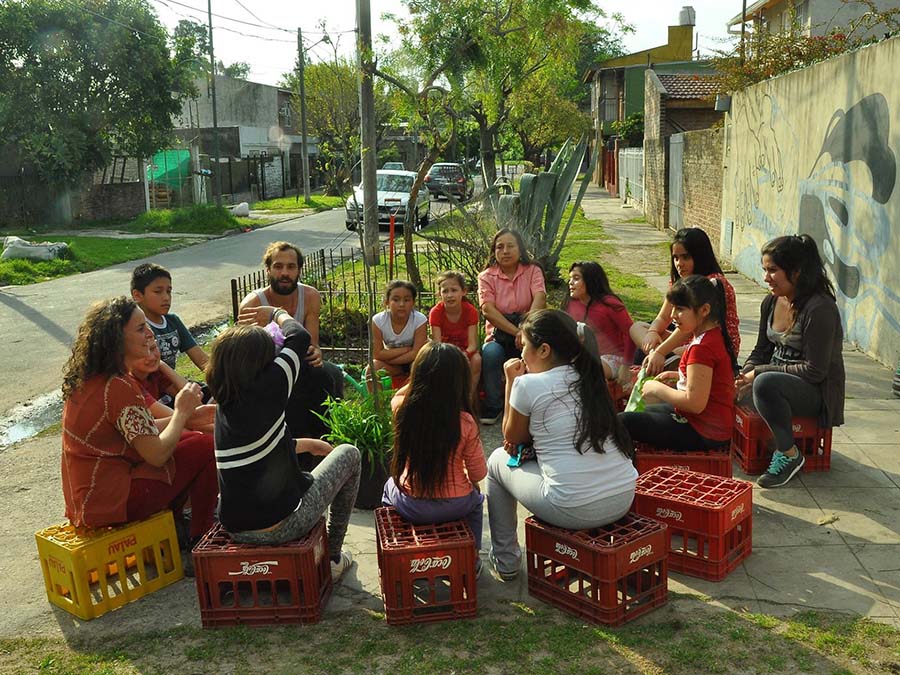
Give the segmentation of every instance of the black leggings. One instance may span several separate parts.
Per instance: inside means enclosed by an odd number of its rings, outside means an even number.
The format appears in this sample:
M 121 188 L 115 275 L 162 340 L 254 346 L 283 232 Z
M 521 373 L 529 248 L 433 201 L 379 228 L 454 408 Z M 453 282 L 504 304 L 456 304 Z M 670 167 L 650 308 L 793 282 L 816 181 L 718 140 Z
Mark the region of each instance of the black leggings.
M 777 449 L 783 452 L 789 450 L 794 444 L 792 417 L 815 417 L 821 414 L 823 402 L 821 392 L 819 387 L 806 381 L 795 375 L 781 372 L 764 372 L 755 377 L 752 386 L 753 401 L 756 409 L 772 431 L 775 438 Z
M 648 444 L 655 447 L 680 451 L 708 450 L 729 444 L 729 440 L 714 440 L 703 437 L 694 429 L 686 419 L 676 414 L 673 407 L 668 404 L 653 404 L 647 406 L 644 412 L 625 412 L 618 415 L 634 441 Z

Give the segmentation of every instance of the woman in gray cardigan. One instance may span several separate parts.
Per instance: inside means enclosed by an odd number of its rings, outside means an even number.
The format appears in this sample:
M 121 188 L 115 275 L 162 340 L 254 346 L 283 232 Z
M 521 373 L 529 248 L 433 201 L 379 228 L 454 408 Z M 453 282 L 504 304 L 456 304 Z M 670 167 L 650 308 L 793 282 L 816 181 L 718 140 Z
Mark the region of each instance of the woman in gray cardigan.
M 760 486 L 769 488 L 783 486 L 801 470 L 805 459 L 794 443 L 791 417 L 818 417 L 822 426 L 831 427 L 843 424 L 845 373 L 841 350 L 843 333 L 833 287 L 827 276 L 815 241 L 807 234 L 776 237 L 762 248 L 762 264 L 771 294 L 762 301 L 757 343 L 742 369 L 736 383 L 739 397 L 751 386 L 754 405 L 773 433 L 776 446 L 770 465 L 758 482 Z

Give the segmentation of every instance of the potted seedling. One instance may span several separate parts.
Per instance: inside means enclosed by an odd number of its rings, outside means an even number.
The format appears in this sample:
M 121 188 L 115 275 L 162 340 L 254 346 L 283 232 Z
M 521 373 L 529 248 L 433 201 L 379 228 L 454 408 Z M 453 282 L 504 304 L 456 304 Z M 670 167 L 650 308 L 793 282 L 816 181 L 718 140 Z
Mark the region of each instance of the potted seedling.
M 348 397 L 338 400 L 328 398 L 325 402 L 325 415 L 318 415 L 327 426 L 328 432 L 322 437 L 334 446 L 348 442 L 360 450 L 362 465 L 360 486 L 355 506 L 362 509 L 374 509 L 380 505 L 384 484 L 389 474 L 390 456 L 393 443 L 393 421 L 389 402 L 392 392 L 388 390 L 374 395 L 351 393 Z M 380 405 L 376 405 L 377 397 L 381 397 Z

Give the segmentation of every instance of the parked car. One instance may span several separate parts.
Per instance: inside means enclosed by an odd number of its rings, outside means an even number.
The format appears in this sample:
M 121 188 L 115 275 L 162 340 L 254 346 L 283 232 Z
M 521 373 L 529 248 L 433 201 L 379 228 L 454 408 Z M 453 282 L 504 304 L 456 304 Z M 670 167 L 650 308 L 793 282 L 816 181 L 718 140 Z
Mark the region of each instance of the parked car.
M 383 164 L 382 170 L 396 170 L 403 171 L 407 169 L 402 162 L 394 161 L 390 161 Z
M 461 201 L 470 199 L 474 191 L 474 180 L 461 164 L 455 163 L 434 163 L 429 171 L 424 180 L 430 194 L 438 197 L 452 195 Z
M 376 181 L 379 229 L 389 230 L 390 217 L 393 212 L 395 219 L 395 229 L 401 230 L 405 221 L 410 192 L 417 174 L 411 171 L 387 170 L 377 170 Z M 354 194 L 346 201 L 346 228 L 354 231 L 363 219 L 363 194 L 364 187 L 362 183 L 354 188 Z M 416 228 L 427 227 L 430 217 L 430 204 L 429 195 L 426 190 L 420 190 L 416 202 L 413 223 Z

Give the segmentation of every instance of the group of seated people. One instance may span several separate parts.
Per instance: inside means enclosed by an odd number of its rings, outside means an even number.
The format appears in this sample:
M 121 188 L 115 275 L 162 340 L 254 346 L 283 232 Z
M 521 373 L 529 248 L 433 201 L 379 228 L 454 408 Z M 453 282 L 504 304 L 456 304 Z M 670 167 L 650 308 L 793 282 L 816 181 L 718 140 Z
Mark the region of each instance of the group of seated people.
M 493 239 L 489 263 L 478 279 L 478 302 L 485 321 L 485 343 L 478 339 L 479 312 L 466 298 L 467 280 L 454 271 L 439 278 L 440 300 L 427 317 L 415 310 L 416 286 L 402 280 L 387 284 L 384 311 L 372 317 L 374 367 L 409 379 L 392 397 L 395 431 L 390 473 L 382 499 L 413 524 L 467 519 L 480 551 L 484 497 L 479 483 L 485 479 L 491 545 L 489 560 L 501 579 L 516 578 L 522 559 L 516 532 L 518 503 L 549 524 L 576 530 L 602 526 L 621 518 L 631 507 L 637 475 L 632 462 L 634 441 L 677 450 L 710 449 L 731 441 L 736 397 L 753 405 L 774 433 L 773 458 L 759 485 L 771 488 L 786 484 L 804 465 L 792 435 L 792 416 L 818 416 L 825 427 L 843 423 L 844 377 L 840 315 L 815 242 L 808 235 L 777 237 L 762 248 L 762 266 L 771 292 L 761 304 L 758 343 L 740 369 L 734 292 L 722 274 L 707 236 L 698 229 L 679 230 L 671 246 L 671 285 L 659 314 L 651 324 L 634 323 L 597 262 L 577 262 L 569 269 L 569 296 L 560 310 L 547 309 L 543 272 L 529 257 L 519 232 L 502 228 Z M 153 264 L 135 269 L 132 295 L 95 304 L 84 320 L 64 372 L 63 485 L 67 515 L 75 526 L 102 526 L 140 519 L 168 507 L 179 517 L 188 498 L 192 514 L 183 546 L 189 550 L 217 519 L 237 542 L 275 545 L 303 537 L 326 511 L 333 580 L 339 580 L 353 562 L 343 543 L 360 479 L 360 454 L 352 444 L 331 448 L 304 416 L 338 387 L 339 370 L 323 362 L 317 342 L 319 293 L 299 282 L 303 254 L 291 244 L 277 241 L 263 256 L 270 284 L 244 298 L 236 325 L 219 334 L 206 357 L 171 311 L 171 274 Z M 634 361 L 653 377 L 642 385 L 646 411 L 616 414 L 606 381 L 626 374 Z M 186 352 L 205 372 L 206 390 L 173 372 L 176 351 Z M 477 425 L 502 422 L 504 444 L 486 458 Z M 479 413 L 476 395 L 480 373 L 484 394 Z

